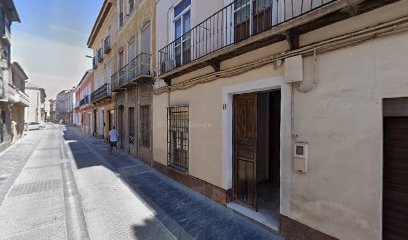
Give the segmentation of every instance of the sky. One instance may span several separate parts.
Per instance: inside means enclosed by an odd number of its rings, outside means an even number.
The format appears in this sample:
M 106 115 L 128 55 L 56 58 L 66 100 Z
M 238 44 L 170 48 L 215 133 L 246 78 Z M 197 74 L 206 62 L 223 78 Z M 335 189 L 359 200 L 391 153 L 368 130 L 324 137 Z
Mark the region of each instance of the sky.
M 86 47 L 86 42 L 103 3 L 103 0 L 13 0 L 22 23 L 13 22 L 11 29 L 11 37 L 12 41 L 11 50 L 11 55 L 12 61 L 18 61 L 29 77 L 29 81 L 45 89 L 47 97 L 47 100 L 51 98 L 55 98 L 56 94 L 62 90 L 71 88 L 79 83 L 86 70 L 92 68 L 92 59 L 84 57 L 87 55 L 92 55 L 92 51 Z

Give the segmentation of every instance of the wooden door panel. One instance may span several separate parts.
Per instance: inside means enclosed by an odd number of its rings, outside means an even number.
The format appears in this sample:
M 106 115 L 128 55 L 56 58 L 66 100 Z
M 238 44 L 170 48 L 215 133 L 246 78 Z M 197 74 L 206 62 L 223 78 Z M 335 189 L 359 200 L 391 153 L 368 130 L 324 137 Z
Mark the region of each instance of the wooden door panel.
M 248 206 L 256 209 L 256 161 L 257 139 L 257 96 L 255 92 L 250 94 L 236 95 L 234 97 L 234 143 L 234 188 L 234 200 L 241 202 Z
M 254 179 L 254 164 L 253 162 L 241 160 L 237 162 L 237 194 L 238 198 L 237 199 L 251 206 L 255 206 L 255 187 L 253 179 Z
M 384 123 L 384 163 L 383 192 L 383 240 L 408 239 L 408 156 L 408 118 L 385 118 Z

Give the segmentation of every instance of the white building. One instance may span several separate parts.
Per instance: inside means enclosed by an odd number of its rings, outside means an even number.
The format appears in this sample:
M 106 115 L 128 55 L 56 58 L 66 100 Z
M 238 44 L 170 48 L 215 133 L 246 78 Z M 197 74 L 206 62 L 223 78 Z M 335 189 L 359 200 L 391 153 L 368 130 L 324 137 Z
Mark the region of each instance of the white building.
M 45 121 L 45 104 L 44 106 L 46 96 L 45 91 L 43 88 L 39 87 L 34 84 L 30 82 L 27 82 L 25 87 L 26 89 L 26 93 L 29 97 L 29 103 L 30 101 L 29 107 L 25 109 L 25 119 L 26 123 L 32 122 L 36 122 L 40 123 Z

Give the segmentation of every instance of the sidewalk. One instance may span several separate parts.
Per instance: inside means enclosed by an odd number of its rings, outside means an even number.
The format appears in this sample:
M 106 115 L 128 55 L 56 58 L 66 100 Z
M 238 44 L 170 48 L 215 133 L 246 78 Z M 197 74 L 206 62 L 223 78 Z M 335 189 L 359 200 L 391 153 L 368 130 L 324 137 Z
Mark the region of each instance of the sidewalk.
M 283 239 L 278 235 L 268 231 L 259 225 L 248 220 L 219 204 L 192 190 L 160 173 L 151 167 L 119 150 L 118 157 L 108 155 L 108 145 L 100 140 L 86 134 L 75 128 L 69 128 L 65 133 L 65 137 L 68 142 L 77 165 L 77 171 L 74 171 L 82 198 L 89 231 L 92 239 L 107 239 L 115 233 L 123 233 L 123 238 L 128 238 L 131 234 L 133 239 L 253 239 Z M 102 222 L 97 220 L 110 216 L 107 222 Z M 86 178 L 92 170 L 93 179 Z M 138 208 L 136 213 L 126 209 Z M 90 194 L 99 194 L 98 199 Z M 110 206 L 106 209 L 106 203 Z M 122 206 L 114 206 L 118 203 Z M 113 198 L 108 194 L 113 194 Z
M 7 193 L 12 186 L 16 179 L 19 174 L 31 155 L 35 148 L 41 136 L 41 133 L 37 131 L 32 131 L 30 132 L 25 132 L 26 136 L 19 140 L 8 148 L 0 153 L 0 205 L 1 205 Z
M 65 209 L 64 206 L 63 183 L 61 168 L 61 151 L 60 147 L 61 139 L 61 134 L 55 127 L 51 126 L 47 129 L 31 132 L 24 139 L 11 147 L 4 155 L 0 156 L 1 162 L 5 162 L 14 163 L 12 172 L 5 185 L 1 187 L 5 190 L 10 189 L 5 197 L 0 207 L 0 239 L 66 239 Z

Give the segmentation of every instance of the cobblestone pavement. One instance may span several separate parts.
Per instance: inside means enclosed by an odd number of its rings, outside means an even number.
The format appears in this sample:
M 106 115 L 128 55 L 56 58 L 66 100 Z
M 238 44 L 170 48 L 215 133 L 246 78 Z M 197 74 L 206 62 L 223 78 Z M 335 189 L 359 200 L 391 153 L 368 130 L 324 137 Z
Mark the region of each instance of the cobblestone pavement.
M 63 192 L 63 183 L 61 173 L 60 164 L 61 160 L 59 143 L 57 139 L 62 137 L 59 130 L 52 126 L 48 126 L 46 129 L 30 132 L 20 141 L 8 149 L 4 154 L 0 155 L 0 168 L 6 179 L 2 183 L 2 196 L 3 200 L 0 209 L 0 239 L 66 239 L 65 214 Z M 10 169 L 4 170 L 7 166 Z
M 84 210 L 91 238 L 96 239 L 282 239 L 281 237 L 246 219 L 226 208 L 163 175 L 151 167 L 119 150 L 118 157 L 108 155 L 108 145 L 100 140 L 86 134 L 75 128 L 69 128 L 65 133 L 65 137 L 71 141 L 69 145 L 77 166 L 75 174 L 83 202 Z
M 0 185 L 2 199 L 0 207 L 0 239 L 151 239 L 281 239 L 281 237 L 238 215 L 226 208 L 174 181 L 141 162 L 119 150 L 118 157 L 109 156 L 107 144 L 74 128 L 68 128 L 58 125 L 47 125 L 46 129 L 29 133 L 25 138 L 0 155 L 0 171 L 2 178 Z
M 16 143 L 0 154 L 0 204 L 3 202 L 4 198 L 14 182 L 21 170 L 24 166 L 31 155 L 41 135 L 38 131 L 33 131 L 26 133 L 29 135 L 24 137 Z

